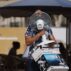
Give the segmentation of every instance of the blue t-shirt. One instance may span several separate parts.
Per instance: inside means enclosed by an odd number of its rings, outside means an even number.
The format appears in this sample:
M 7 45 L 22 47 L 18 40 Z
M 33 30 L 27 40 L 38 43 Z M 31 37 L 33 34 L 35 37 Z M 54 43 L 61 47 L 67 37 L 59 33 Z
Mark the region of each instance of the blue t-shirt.
M 33 37 L 34 36 L 38 33 L 39 33 L 39 31 L 31 26 L 32 25 L 29 25 L 25 34 L 25 36 L 29 36 Z M 30 50 L 37 44 L 38 44 L 42 42 L 42 37 L 41 37 L 36 41 L 32 43 L 34 44 L 30 45 Z M 48 36 L 52 35 L 52 31 L 49 27 L 46 31 L 44 27 L 45 33 L 45 34 L 48 40 Z

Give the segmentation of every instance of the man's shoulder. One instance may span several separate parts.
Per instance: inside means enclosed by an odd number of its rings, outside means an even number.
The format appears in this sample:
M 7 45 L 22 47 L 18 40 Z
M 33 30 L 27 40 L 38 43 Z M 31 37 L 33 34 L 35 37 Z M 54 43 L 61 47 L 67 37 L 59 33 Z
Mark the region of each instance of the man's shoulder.
M 33 27 L 30 26 L 29 25 L 25 34 L 26 35 L 31 36 L 35 34 L 35 30 L 34 32 Z

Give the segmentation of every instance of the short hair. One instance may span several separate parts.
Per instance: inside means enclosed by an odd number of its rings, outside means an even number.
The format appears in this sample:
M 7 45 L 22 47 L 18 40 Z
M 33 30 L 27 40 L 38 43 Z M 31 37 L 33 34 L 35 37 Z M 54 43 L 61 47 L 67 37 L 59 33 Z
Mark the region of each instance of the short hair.
M 13 41 L 13 47 L 18 48 L 16 49 L 20 48 L 20 42 L 18 41 Z

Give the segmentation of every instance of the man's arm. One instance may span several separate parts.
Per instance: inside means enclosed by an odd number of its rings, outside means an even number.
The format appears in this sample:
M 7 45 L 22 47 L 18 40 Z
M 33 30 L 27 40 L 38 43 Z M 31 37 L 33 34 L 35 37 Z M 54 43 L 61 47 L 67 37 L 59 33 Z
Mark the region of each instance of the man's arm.
M 49 40 L 54 40 L 56 43 L 56 40 L 54 36 L 51 28 L 49 26 L 48 32 L 49 36 L 48 34 Z
M 50 40 L 54 40 L 56 43 L 56 40 L 53 34 L 51 35 L 50 36 Z
M 38 33 L 34 36 L 33 37 L 31 36 L 25 36 L 26 45 L 30 45 L 37 40 L 44 34 L 45 34 L 45 31 L 43 29 L 42 31 Z

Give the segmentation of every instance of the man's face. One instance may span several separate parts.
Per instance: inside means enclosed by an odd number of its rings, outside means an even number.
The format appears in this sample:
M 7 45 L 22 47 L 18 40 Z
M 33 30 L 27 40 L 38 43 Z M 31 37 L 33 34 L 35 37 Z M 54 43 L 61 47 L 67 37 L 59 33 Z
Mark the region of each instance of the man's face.
M 41 19 L 40 19 L 36 21 L 37 28 L 38 30 L 42 30 L 44 27 L 44 21 Z

